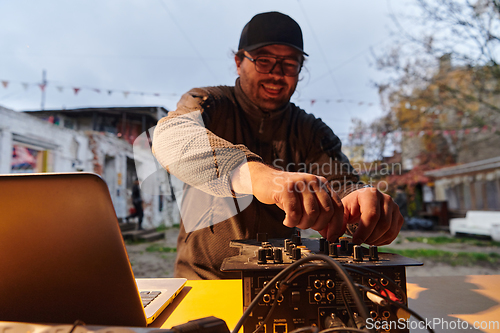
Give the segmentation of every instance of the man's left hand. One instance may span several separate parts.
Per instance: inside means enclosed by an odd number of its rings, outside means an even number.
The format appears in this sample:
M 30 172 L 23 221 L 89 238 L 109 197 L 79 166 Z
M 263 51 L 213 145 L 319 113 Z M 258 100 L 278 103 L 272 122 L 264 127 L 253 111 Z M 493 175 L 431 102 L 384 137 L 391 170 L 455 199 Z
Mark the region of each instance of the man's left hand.
M 359 244 L 364 243 L 380 246 L 390 244 L 397 236 L 403 224 L 404 220 L 397 205 L 389 195 L 382 193 L 374 188 L 364 188 L 352 192 L 341 200 L 344 208 L 344 224 L 359 223 L 358 227 L 353 236 L 353 243 Z

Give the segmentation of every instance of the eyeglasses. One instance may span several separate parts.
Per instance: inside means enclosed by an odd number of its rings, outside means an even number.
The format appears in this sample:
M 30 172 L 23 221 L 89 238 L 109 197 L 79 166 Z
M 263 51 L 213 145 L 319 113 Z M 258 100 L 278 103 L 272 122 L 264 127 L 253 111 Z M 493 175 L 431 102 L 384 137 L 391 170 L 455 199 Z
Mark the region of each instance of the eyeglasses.
M 300 72 L 302 67 L 302 63 L 296 60 L 288 58 L 283 58 L 272 56 L 259 56 L 254 59 L 244 55 L 244 57 L 254 63 L 256 71 L 263 74 L 268 74 L 272 72 L 278 63 L 281 65 L 281 69 L 284 75 L 292 77 L 297 76 Z

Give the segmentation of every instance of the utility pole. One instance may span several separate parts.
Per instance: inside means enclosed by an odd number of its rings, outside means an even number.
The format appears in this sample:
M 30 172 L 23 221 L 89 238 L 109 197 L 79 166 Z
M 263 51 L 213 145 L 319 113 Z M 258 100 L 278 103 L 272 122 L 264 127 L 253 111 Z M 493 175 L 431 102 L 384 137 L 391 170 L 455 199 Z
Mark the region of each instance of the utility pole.
M 47 83 L 46 76 L 46 71 L 44 68 L 42 75 L 42 93 L 41 106 L 41 110 L 44 110 L 45 98 L 45 91 Z

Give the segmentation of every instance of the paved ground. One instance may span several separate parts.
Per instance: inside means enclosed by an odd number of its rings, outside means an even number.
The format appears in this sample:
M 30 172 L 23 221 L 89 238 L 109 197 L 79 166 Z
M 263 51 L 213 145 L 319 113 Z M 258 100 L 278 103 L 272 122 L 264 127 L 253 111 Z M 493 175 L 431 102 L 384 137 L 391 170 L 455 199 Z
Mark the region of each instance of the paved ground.
M 174 264 L 176 253 L 154 252 L 146 251 L 147 247 L 156 246 L 175 248 L 178 229 L 174 228 L 170 228 L 165 231 L 165 239 L 149 243 L 127 245 L 127 249 L 135 276 L 138 277 L 172 277 Z M 500 267 L 496 267 L 492 265 L 472 266 L 454 266 L 447 264 L 433 262 L 429 260 L 424 260 L 424 266 L 407 268 L 407 276 L 442 276 L 465 275 L 491 275 L 495 274 L 500 275 Z M 459 244 L 433 245 L 422 243 L 403 241 L 407 237 L 415 237 L 419 236 L 430 237 L 444 235 L 449 237 L 449 233 L 439 232 L 407 231 L 402 231 L 399 237 L 390 247 L 400 249 L 438 249 L 451 252 L 465 252 L 496 253 L 500 254 L 500 247 L 484 247 Z M 312 236 L 316 232 L 303 232 L 303 237 Z

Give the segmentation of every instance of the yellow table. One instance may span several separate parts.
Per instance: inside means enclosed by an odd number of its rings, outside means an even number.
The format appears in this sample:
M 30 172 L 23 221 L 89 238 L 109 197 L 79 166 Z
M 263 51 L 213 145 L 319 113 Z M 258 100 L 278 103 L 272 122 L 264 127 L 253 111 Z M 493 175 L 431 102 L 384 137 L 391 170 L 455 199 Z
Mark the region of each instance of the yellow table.
M 189 280 L 181 292 L 159 317 L 156 319 L 150 327 L 170 328 L 176 325 L 183 324 L 191 320 L 203 318 L 203 317 L 214 316 L 224 320 L 231 331 L 233 329 L 243 313 L 242 286 L 242 280 Z
M 468 322 L 471 328 L 475 322 L 488 323 L 499 327 L 492 326 L 479 330 L 467 330 L 473 332 L 500 332 L 500 275 L 473 275 L 469 276 L 437 277 L 420 277 L 408 278 L 407 289 L 410 308 L 431 321 L 436 317 L 450 322 L 458 319 Z M 214 316 L 224 320 L 231 331 L 242 315 L 242 280 L 190 280 L 179 295 L 150 327 L 170 328 L 176 325 L 183 324 L 191 320 L 198 319 L 209 316 Z M 446 330 L 438 326 L 434 328 L 439 332 L 456 332 L 456 330 Z

